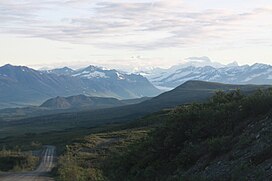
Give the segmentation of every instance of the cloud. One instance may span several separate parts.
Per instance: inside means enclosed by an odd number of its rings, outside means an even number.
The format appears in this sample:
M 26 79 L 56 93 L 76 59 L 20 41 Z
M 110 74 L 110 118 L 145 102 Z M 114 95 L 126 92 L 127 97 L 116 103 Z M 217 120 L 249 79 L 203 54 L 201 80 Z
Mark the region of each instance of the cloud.
M 155 49 L 167 47 L 180 47 L 197 46 L 205 44 L 213 44 L 214 42 L 223 41 L 227 43 L 239 34 L 246 39 L 259 39 L 260 37 L 264 40 L 270 41 L 271 37 L 264 37 L 257 35 L 253 35 L 249 32 L 256 29 L 256 23 L 264 14 L 271 15 L 272 11 L 271 7 L 258 8 L 250 10 L 233 11 L 226 9 L 203 9 L 199 10 L 191 7 L 184 1 L 173 0 L 169 1 L 163 0 L 159 1 L 145 0 L 132 1 L 116 0 L 109 1 L 87 0 L 42 0 L 38 2 L 33 0 L 20 0 L 13 3 L 7 0 L 0 1 L 0 32 L 5 33 L 14 33 L 22 36 L 39 37 L 45 38 L 53 40 L 81 44 L 88 44 L 102 48 L 126 48 L 143 50 L 150 49 Z M 262 23 L 267 26 L 263 29 L 268 31 L 272 24 Z M 250 43 L 250 41 L 245 42 Z
M 203 57 L 189 57 L 185 59 L 188 61 L 194 61 L 207 62 L 211 62 L 210 58 L 206 56 L 201 56 Z

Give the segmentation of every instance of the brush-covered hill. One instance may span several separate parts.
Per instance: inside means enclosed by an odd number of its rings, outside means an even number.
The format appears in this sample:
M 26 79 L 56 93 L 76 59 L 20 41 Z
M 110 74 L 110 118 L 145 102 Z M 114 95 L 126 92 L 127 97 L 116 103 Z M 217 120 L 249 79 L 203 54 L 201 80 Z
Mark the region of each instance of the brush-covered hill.
M 272 90 L 258 91 L 252 95 L 246 96 L 238 91 L 228 93 L 220 92 L 216 93 L 208 102 L 204 103 L 186 105 L 173 109 L 169 112 L 161 116 L 157 116 L 157 121 L 164 120 L 164 123 L 159 126 L 145 137 L 132 142 L 128 145 L 110 153 L 105 161 L 101 160 L 104 166 L 94 166 L 95 169 L 102 170 L 107 179 L 114 181 L 136 181 L 140 180 L 145 181 L 161 181 L 170 180 L 176 181 L 185 180 L 191 181 L 198 180 L 208 181 L 250 180 L 261 180 L 268 181 L 272 179 L 272 170 L 271 166 L 272 160 Z M 149 124 L 138 124 L 138 129 L 146 130 L 150 125 L 150 120 L 146 119 Z M 117 143 L 110 145 L 114 148 Z M 155 120 L 152 124 L 156 124 Z M 109 146 L 108 150 L 112 150 Z
M 84 109 L 97 109 L 113 107 L 125 105 L 123 102 L 115 98 L 109 98 L 95 97 L 91 97 L 83 95 L 76 95 L 78 96 L 63 97 L 59 97 L 59 96 L 48 100 L 43 103 L 40 107 L 48 108 L 53 109 L 79 109 L 77 110 Z
M 153 107 L 158 108 L 157 110 L 163 109 L 166 108 L 171 108 L 179 105 L 184 104 L 195 102 L 200 102 L 208 100 L 215 92 L 220 90 L 228 92 L 228 91 L 232 91 L 238 89 L 243 92 L 247 94 L 252 92 L 258 89 L 264 89 L 272 86 L 267 85 L 239 85 L 227 84 L 212 82 L 201 81 L 195 80 L 190 80 L 192 81 L 188 81 L 177 87 L 171 91 L 163 93 L 160 95 L 154 98 L 148 102 L 142 103 L 148 105 L 150 106 L 148 107 Z
M 12 108 L 0 109 L 0 121 L 12 121 L 29 118 L 34 117 L 39 117 L 49 115 L 64 113 L 69 113 L 83 111 L 87 111 L 110 108 L 114 107 L 118 107 L 127 105 L 138 104 L 144 101 L 151 99 L 152 98 L 146 97 L 134 99 L 130 99 L 120 100 L 115 98 L 93 97 L 88 96 L 84 95 L 74 95 L 76 96 L 62 97 L 56 97 L 49 99 L 43 103 L 39 106 L 34 106 L 19 108 Z
M 149 97 L 145 97 L 133 99 L 128 99 L 120 100 L 115 98 L 101 97 L 92 97 L 84 95 L 75 95 L 77 96 L 61 97 L 59 96 L 48 100 L 41 104 L 39 107 L 43 108 L 54 109 L 67 109 L 80 110 L 84 110 L 88 109 L 89 110 L 102 109 L 114 107 L 118 107 L 128 105 L 136 104 L 152 99 Z

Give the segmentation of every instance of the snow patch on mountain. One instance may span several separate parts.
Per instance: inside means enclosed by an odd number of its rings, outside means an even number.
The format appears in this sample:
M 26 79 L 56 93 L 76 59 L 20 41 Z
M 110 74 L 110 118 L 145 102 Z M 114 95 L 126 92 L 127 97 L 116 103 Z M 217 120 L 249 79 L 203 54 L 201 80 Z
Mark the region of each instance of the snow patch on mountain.
M 125 76 L 122 74 L 118 72 L 116 72 L 116 74 L 119 80 L 125 80 Z
M 110 77 L 106 76 L 106 74 L 102 72 L 96 71 L 92 72 L 90 72 L 86 74 L 82 75 L 82 77 L 85 77 L 89 79 L 96 78 L 108 78 Z
M 97 78 L 109 78 L 104 72 L 96 71 L 91 72 L 89 71 L 82 71 L 84 72 L 80 72 L 71 76 L 76 77 L 81 77 L 90 79 Z

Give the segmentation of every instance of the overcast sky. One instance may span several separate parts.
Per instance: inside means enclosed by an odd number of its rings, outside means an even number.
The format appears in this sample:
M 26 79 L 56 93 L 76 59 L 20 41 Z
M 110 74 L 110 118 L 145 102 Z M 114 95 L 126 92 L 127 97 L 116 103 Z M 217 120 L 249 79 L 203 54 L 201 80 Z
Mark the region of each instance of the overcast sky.
M 61 66 L 65 65 L 80 66 L 90 64 L 112 67 L 148 67 L 157 66 L 168 67 L 175 64 L 183 63 L 187 57 L 208 56 L 211 60 L 226 64 L 237 60 L 241 64 L 251 64 L 258 62 L 272 64 L 272 0 L 266 0 L 38 0 L 0 0 L 0 65 L 8 63 L 36 67 Z

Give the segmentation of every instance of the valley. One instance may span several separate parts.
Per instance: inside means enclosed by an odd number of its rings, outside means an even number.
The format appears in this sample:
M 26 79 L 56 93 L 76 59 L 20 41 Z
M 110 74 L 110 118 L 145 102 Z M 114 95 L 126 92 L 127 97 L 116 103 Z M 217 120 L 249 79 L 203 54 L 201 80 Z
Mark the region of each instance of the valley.
M 230 91 L 238 89 L 247 94 L 251 93 L 259 89 L 264 89 L 270 87 L 266 85 L 236 85 L 215 83 L 199 81 L 189 81 L 171 91 L 162 94 L 149 100 L 146 100 L 137 104 L 134 104 L 103 109 L 93 110 L 89 110 L 69 111 L 61 113 L 56 113 L 40 116 L 35 113 L 32 117 L 11 121 L 4 121 L 0 122 L 1 126 L 0 131 L 0 137 L 3 137 L 21 134 L 21 135 L 29 133 L 31 134 L 54 131 L 59 131 L 79 127 L 84 128 L 100 126 L 104 124 L 118 124 L 131 121 L 152 113 L 184 104 L 190 104 L 190 103 L 207 101 L 218 90 Z M 31 113 L 29 113 L 30 117 Z

